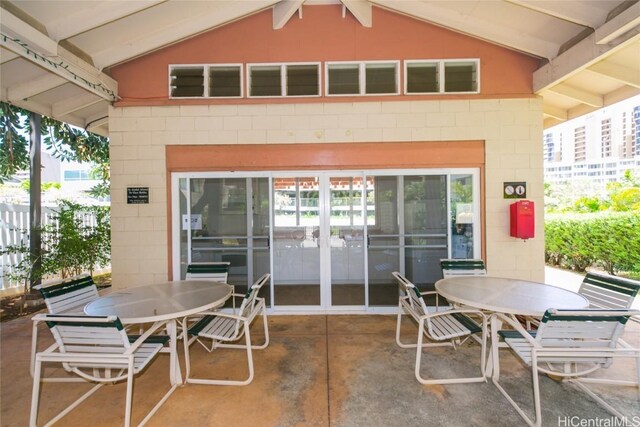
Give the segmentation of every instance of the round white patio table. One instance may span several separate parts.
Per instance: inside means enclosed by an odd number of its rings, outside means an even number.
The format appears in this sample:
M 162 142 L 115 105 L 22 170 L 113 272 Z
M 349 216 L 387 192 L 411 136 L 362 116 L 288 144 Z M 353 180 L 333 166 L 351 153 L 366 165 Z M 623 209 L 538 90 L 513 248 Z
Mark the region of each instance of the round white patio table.
M 584 296 L 568 290 L 542 283 L 516 279 L 487 276 L 470 276 L 454 277 L 440 280 L 435 283 L 435 290 L 450 302 L 456 303 L 480 309 L 510 315 L 513 319 L 517 315 L 536 317 L 542 317 L 547 309 L 583 309 L 589 307 L 589 302 Z M 497 332 L 502 326 L 502 321 L 496 316 L 492 314 L 490 323 L 491 335 L 491 347 L 488 358 L 492 363 L 486 363 L 486 376 L 493 376 L 497 381 L 499 374 L 498 340 Z M 520 333 L 525 333 L 524 328 L 520 328 Z
M 183 280 L 173 281 L 125 289 L 108 294 L 93 301 L 84 307 L 84 312 L 88 315 L 100 316 L 117 315 L 124 324 L 138 324 L 156 322 L 167 322 L 167 330 L 170 336 L 170 373 L 172 385 L 183 383 L 177 353 L 177 320 L 192 315 L 221 306 L 231 296 L 233 287 L 225 283 L 201 280 Z
M 589 302 L 584 296 L 568 290 L 542 283 L 516 279 L 486 276 L 458 276 L 437 281 L 435 287 L 437 292 L 451 302 L 457 303 L 485 310 L 508 314 L 541 317 L 548 308 L 563 309 L 581 309 L 589 307 Z

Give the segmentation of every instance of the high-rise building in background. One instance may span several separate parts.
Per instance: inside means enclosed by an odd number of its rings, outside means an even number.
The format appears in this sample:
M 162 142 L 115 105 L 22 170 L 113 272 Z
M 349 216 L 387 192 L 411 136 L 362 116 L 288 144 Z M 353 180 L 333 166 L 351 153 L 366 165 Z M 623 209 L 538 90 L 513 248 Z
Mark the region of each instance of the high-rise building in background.
M 628 169 L 640 171 L 640 96 L 636 96 L 623 102 L 609 106 L 589 114 L 566 122 L 546 130 L 543 135 L 544 153 L 545 181 L 550 183 L 569 182 L 575 183 L 580 180 L 587 180 L 605 187 L 606 183 L 619 180 Z

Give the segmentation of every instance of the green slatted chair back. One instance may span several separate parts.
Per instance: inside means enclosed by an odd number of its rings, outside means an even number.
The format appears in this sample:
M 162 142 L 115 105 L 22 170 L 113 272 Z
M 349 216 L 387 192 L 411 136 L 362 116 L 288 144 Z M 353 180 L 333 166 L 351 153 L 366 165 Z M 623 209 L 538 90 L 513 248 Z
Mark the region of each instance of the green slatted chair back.
M 264 284 L 268 282 L 270 275 L 269 273 L 266 273 L 257 280 L 254 284 L 250 286 L 246 293 L 241 305 L 239 311 L 240 316 L 247 318 L 253 311 L 256 307 L 256 303 L 257 297 L 260 291 Z
M 228 279 L 228 273 L 230 262 L 211 262 L 209 263 L 193 263 L 188 265 L 187 267 L 186 280 L 204 279 L 226 283 Z
M 612 309 L 627 309 L 631 307 L 635 298 L 638 294 L 640 290 L 640 282 L 634 280 L 588 272 L 577 292 L 586 297 L 589 301 L 591 308 Z
M 62 353 L 123 353 L 131 346 L 121 321 L 115 316 L 97 316 L 47 315 L 45 320 L 51 331 Z
M 417 287 L 405 277 L 398 272 L 394 272 L 392 273 L 399 287 L 399 291 L 401 292 L 400 298 L 405 300 L 411 309 L 418 317 L 428 313 L 427 307 L 422 295 Z
M 487 273 L 485 264 L 482 259 L 441 259 L 440 262 L 442 273 L 444 278 L 465 275 L 486 275 Z
M 550 309 L 545 312 L 537 331 L 535 339 L 541 346 L 546 348 L 553 347 L 582 349 L 615 348 L 630 315 L 627 310 L 602 310 L 598 309 L 580 310 L 562 310 Z M 566 355 L 556 355 L 544 357 L 538 360 L 553 363 L 562 362 L 571 362 L 576 361 L 597 363 L 605 367 L 611 365 L 612 359 L 610 354 L 598 354 L 597 350 L 592 353 L 592 357 L 582 357 L 579 353 Z
M 46 286 L 40 285 L 33 287 L 38 290 L 43 297 L 48 310 L 50 314 L 72 313 L 83 314 L 83 309 L 85 305 L 91 302 L 99 297 L 97 288 L 91 276 L 89 275 L 82 275 L 74 278 L 66 279 L 58 283 Z

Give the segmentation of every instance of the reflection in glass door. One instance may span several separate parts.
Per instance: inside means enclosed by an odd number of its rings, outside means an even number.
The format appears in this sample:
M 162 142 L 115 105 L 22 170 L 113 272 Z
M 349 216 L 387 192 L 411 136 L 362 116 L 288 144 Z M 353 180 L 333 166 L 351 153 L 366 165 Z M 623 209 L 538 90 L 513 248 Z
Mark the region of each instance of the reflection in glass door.
M 320 183 L 318 177 L 274 177 L 273 182 L 273 266 L 274 306 L 321 306 L 320 267 L 321 226 L 320 205 Z
M 441 258 L 471 258 L 480 256 L 479 170 L 459 169 L 449 171 L 380 171 L 368 175 L 364 172 L 263 173 L 175 174 L 173 181 L 173 205 L 174 279 L 184 278 L 187 264 L 193 262 L 230 261 L 230 281 L 240 293 L 264 273 L 272 272 L 272 284 L 260 295 L 267 298 L 271 309 L 371 310 L 384 312 L 397 305 L 397 287 L 390 274 L 399 270 L 422 289 L 429 290 L 441 276 L 439 262 Z
M 369 306 L 388 306 L 397 303 L 397 285 L 393 282 L 391 274 L 394 270 L 403 272 L 407 278 L 421 288 L 431 285 L 440 278 L 439 260 L 448 256 L 447 175 L 411 175 L 407 176 L 376 176 L 371 178 L 367 198 L 372 199 L 375 209 L 371 219 L 367 222 L 368 240 Z
M 179 179 L 180 199 L 180 237 L 181 245 L 179 278 L 185 278 L 186 267 L 189 263 L 208 262 L 230 262 L 228 282 L 236 286 L 236 291 L 242 292 L 262 274 L 269 272 L 269 187 L 268 178 L 183 178 Z M 270 297 L 266 291 L 264 297 Z
M 366 207 L 364 209 L 363 180 L 362 176 L 348 176 L 346 177 L 329 177 L 329 212 L 331 277 L 330 281 L 332 306 L 356 306 L 361 307 L 365 306 L 364 229 L 366 214 Z

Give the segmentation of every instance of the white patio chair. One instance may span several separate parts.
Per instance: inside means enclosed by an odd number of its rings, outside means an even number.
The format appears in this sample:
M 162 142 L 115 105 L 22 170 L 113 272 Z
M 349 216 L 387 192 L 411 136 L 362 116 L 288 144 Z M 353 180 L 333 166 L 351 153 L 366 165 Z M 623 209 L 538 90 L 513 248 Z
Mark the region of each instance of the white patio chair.
M 611 309 L 630 309 L 633 303 L 640 290 L 640 282 L 634 280 L 602 274 L 588 272 L 582 282 L 578 292 L 589 300 L 590 308 Z
M 163 326 L 165 322 L 157 322 L 141 336 L 128 337 L 120 320 L 115 316 L 85 316 L 40 314 L 36 318 L 48 325 L 56 341 L 54 345 L 36 355 L 30 416 L 30 425 L 35 426 L 37 422 L 40 393 L 41 375 L 43 364 L 50 363 L 61 363 L 66 371 L 89 383 L 97 383 L 87 392 L 48 422 L 48 426 L 61 419 L 105 384 L 127 380 L 124 426 L 130 426 L 134 375 L 138 374 L 151 362 L 164 346 L 169 336 L 150 335 Z M 173 385 L 170 389 L 142 421 L 141 426 L 155 413 L 175 389 L 178 385 Z
M 487 271 L 483 259 L 441 259 L 440 263 L 444 279 L 445 278 L 466 275 L 486 275 Z
M 541 410 L 540 391 L 538 374 L 543 373 L 574 383 L 615 416 L 622 418 L 622 414 L 585 386 L 585 377 L 599 369 L 610 367 L 614 357 L 636 358 L 640 356 L 640 349 L 616 346 L 629 317 L 640 313 L 627 310 L 563 310 L 549 309 L 542 318 L 537 331 L 524 331 L 519 323 L 511 318 L 499 313 L 492 315 L 511 325 L 515 329 L 497 332 L 519 359 L 532 370 L 532 382 L 535 419 L 530 419 L 499 382 L 499 370 L 494 370 L 493 383 L 528 424 L 536 426 L 541 426 Z M 635 381 L 606 379 L 597 379 L 599 383 L 636 386 L 640 385 L 640 371 Z M 498 358 L 497 339 L 492 345 L 492 356 Z
M 603 274 L 598 273 L 588 272 L 585 276 L 579 288 L 578 293 L 584 296 L 589 302 L 589 308 L 600 309 L 630 309 L 634 301 L 640 290 L 640 282 L 630 279 Z M 627 345 L 624 341 L 619 340 L 620 345 Z M 536 325 L 539 323 L 539 320 L 531 322 Z M 640 360 L 638 367 L 640 370 Z
M 242 302 L 237 312 L 234 310 L 233 314 L 218 312 L 206 313 L 202 319 L 187 329 L 183 329 L 183 337 L 186 365 L 186 383 L 225 385 L 247 385 L 253 380 L 254 372 L 252 349 L 265 349 L 269 343 L 269 337 L 265 301 L 257 296 L 262 286 L 269 281 L 270 274 L 266 273 L 250 287 L 245 295 L 232 293 L 232 298 L 243 297 Z M 218 348 L 236 348 L 245 349 L 247 354 L 248 376 L 245 380 L 227 380 L 196 378 L 189 377 L 191 372 L 189 346 L 195 341 L 199 342 L 209 353 Z M 265 338 L 264 344 L 259 345 L 251 345 L 250 328 L 252 321 L 260 314 L 262 314 Z M 241 340 L 244 335 L 244 343 L 232 344 L 235 342 Z M 211 345 L 206 344 L 211 339 Z
M 487 320 L 485 314 L 478 310 L 470 309 L 450 309 L 442 311 L 437 308 L 433 311 L 428 310 L 422 295 L 435 294 L 437 303 L 437 291 L 421 293 L 415 285 L 398 272 L 391 273 L 396 280 L 400 289 L 396 334 L 396 343 L 403 348 L 416 348 L 415 376 L 418 381 L 424 384 L 442 384 L 480 382 L 486 381 L 485 372 L 487 325 Z M 422 347 L 447 346 L 456 346 L 461 344 L 472 335 L 482 332 L 481 343 L 480 369 L 482 375 L 477 377 L 444 379 L 425 379 L 421 374 Z M 403 314 L 408 315 L 418 324 L 418 334 L 417 343 L 406 344 L 401 341 L 401 322 Z M 468 314 L 477 315 L 483 325 L 478 325 Z M 425 337 L 432 342 L 422 343 Z
M 85 305 L 93 301 L 99 297 L 98 291 L 93 279 L 90 275 L 75 276 L 47 286 L 41 285 L 35 286 L 34 289 L 38 290 L 42 295 L 47 308 L 50 314 L 71 314 L 84 315 L 83 309 Z M 33 317 L 30 373 L 33 378 L 35 366 L 35 355 L 37 351 L 38 328 L 41 322 Z M 48 381 L 51 379 L 47 378 L 42 381 Z
M 226 283 L 228 279 L 228 273 L 230 262 L 208 262 L 206 263 L 192 263 L 187 266 L 186 280 L 195 279 L 211 280 Z

